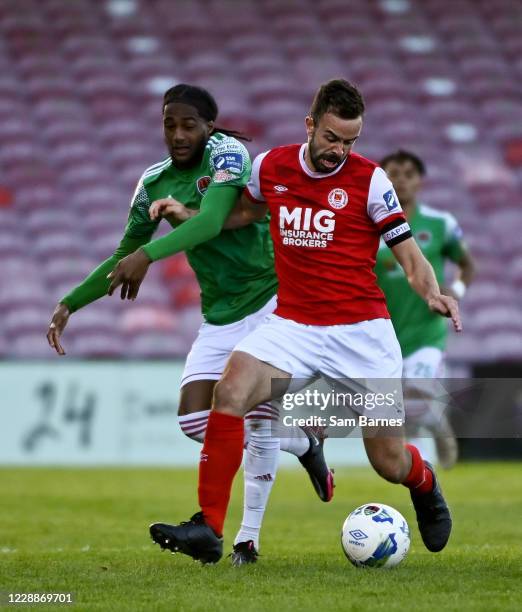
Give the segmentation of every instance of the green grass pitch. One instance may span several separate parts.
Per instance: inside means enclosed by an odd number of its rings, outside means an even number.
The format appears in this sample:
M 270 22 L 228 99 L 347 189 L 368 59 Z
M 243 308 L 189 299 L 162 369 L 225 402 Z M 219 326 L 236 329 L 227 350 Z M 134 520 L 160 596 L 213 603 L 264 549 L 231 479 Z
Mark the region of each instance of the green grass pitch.
M 406 489 L 383 482 L 368 467 L 338 470 L 336 494 L 332 503 L 324 504 L 316 499 L 304 472 L 287 470 L 278 474 L 265 522 L 258 565 L 232 569 L 226 557 L 217 565 L 204 567 L 183 555 L 163 553 L 149 541 L 147 527 L 150 522 L 186 520 L 196 508 L 196 471 L 191 469 L 0 469 L 0 592 L 73 592 L 76 600 L 73 610 L 271 610 L 416 610 L 521 610 L 522 602 L 522 472 L 520 464 L 465 464 L 441 475 L 443 487 L 453 510 L 454 530 L 449 545 L 442 553 L 432 554 L 423 548 Z M 412 529 L 412 546 L 404 563 L 392 570 L 356 570 L 344 559 L 338 535 L 344 518 L 356 505 L 377 500 L 394 506 L 405 515 Z M 240 519 L 242 481 L 238 477 L 226 526 L 225 546 L 228 551 Z M 33 609 L 67 609 L 67 606 L 39 606 Z

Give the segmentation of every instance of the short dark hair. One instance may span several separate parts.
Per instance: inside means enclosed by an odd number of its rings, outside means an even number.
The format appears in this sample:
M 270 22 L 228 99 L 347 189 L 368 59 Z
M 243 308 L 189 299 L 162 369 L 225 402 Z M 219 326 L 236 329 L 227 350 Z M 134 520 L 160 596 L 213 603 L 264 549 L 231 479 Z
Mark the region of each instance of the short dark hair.
M 333 79 L 321 85 L 314 98 L 310 112 L 310 115 L 316 124 L 325 113 L 330 112 L 343 119 L 356 119 L 364 114 L 365 107 L 363 97 L 356 87 L 344 79 Z
M 426 173 L 426 167 L 424 162 L 418 156 L 413 153 L 402 149 L 401 149 L 389 154 L 383 158 L 380 162 L 380 166 L 385 170 L 386 165 L 392 162 L 395 162 L 401 164 L 408 161 L 412 163 L 418 172 L 420 176 L 424 176 Z

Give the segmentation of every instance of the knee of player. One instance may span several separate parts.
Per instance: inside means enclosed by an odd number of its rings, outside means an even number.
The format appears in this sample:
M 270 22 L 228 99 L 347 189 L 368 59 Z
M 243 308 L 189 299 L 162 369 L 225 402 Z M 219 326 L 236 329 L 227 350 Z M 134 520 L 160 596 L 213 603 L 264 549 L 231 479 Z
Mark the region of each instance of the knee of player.
M 226 412 L 234 414 L 244 414 L 248 408 L 246 405 L 247 399 L 247 394 L 235 381 L 228 380 L 226 376 L 215 385 L 212 408 L 220 412 Z

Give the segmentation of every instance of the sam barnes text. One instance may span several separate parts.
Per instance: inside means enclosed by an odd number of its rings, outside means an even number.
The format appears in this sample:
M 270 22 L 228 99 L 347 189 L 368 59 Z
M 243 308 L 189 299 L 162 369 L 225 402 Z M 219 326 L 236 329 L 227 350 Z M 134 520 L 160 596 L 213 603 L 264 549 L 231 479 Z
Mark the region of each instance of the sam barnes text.
M 328 418 L 319 416 L 300 417 L 293 417 L 289 415 L 285 415 L 282 420 L 284 426 L 293 427 L 354 427 L 358 426 L 363 427 L 402 427 L 404 424 L 404 419 L 398 418 L 374 418 L 363 415 L 356 417 L 338 417 L 332 414 Z

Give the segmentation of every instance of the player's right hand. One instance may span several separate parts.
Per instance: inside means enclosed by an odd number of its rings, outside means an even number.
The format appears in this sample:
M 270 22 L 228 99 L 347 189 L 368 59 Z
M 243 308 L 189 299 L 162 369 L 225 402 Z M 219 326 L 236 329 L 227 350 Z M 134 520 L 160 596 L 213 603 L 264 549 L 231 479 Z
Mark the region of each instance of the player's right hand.
M 194 212 L 187 208 L 182 203 L 170 197 L 168 198 L 159 199 L 153 202 L 149 209 L 149 213 L 151 220 L 157 220 L 162 217 L 169 217 L 173 220 L 179 223 L 185 221 L 193 216 Z
M 47 339 L 51 348 L 54 348 L 59 355 L 65 355 L 65 352 L 60 343 L 60 338 L 71 314 L 68 307 L 65 304 L 59 303 L 54 310 L 47 334 Z
M 450 296 L 442 294 L 438 295 L 428 300 L 428 305 L 431 310 L 451 319 L 456 332 L 462 332 L 462 324 L 459 311 L 458 303 L 456 299 Z

